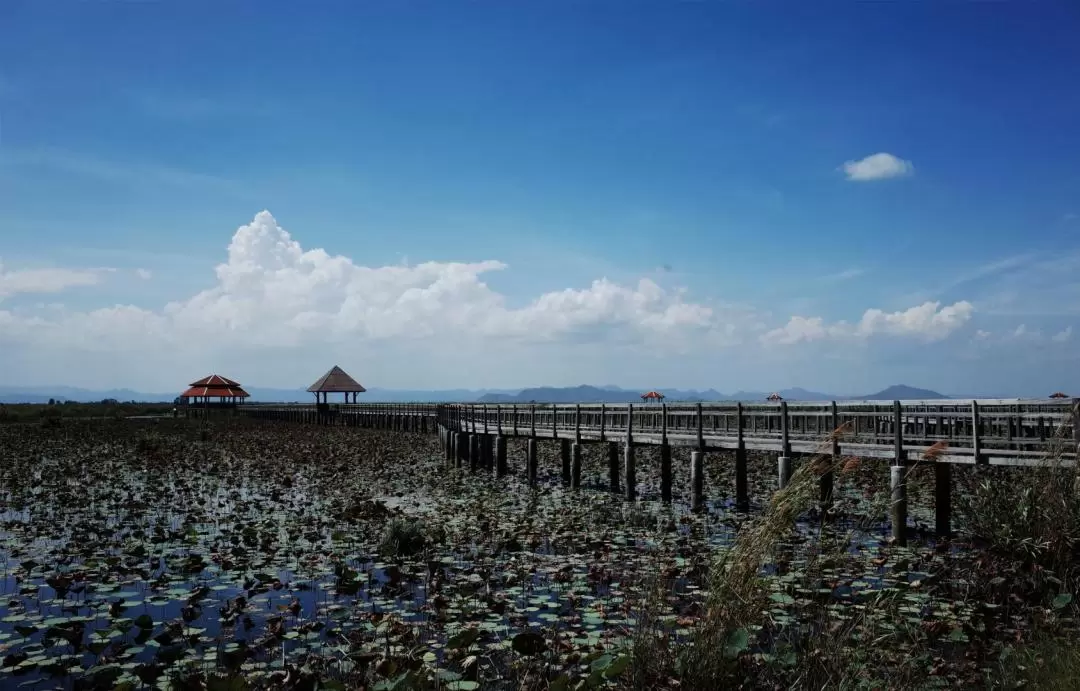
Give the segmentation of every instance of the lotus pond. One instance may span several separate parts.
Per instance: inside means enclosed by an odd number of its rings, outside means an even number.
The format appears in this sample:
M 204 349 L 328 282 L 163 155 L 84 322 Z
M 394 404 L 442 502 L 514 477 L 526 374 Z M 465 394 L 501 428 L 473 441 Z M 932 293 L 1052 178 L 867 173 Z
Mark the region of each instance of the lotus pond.
M 750 484 L 754 507 L 746 516 L 732 510 L 733 464 L 721 454 L 708 455 L 706 487 L 713 500 L 704 512 L 687 511 L 688 461 L 675 463 L 676 500 L 669 506 L 658 502 L 659 464 L 650 448 L 638 453 L 640 501 L 630 503 L 606 492 L 606 456 L 601 446 L 585 447 L 582 490 L 561 487 L 557 446 L 542 443 L 539 487 L 524 483 L 524 441 L 509 443 L 510 477 L 499 479 L 447 467 L 435 436 L 279 423 L 99 420 L 0 426 L 0 686 L 42 689 L 211 689 L 288 688 L 462 689 L 695 688 L 683 650 L 700 646 L 699 625 L 713 611 L 714 559 L 758 520 L 774 492 L 775 462 L 751 457 Z M 823 522 L 815 510 L 803 511 L 776 542 L 757 574 L 766 597 L 756 620 L 724 634 L 723 646 L 708 653 L 726 659 L 732 685 L 803 686 L 799 670 L 831 640 L 855 680 L 870 689 L 896 685 L 886 679 L 918 678 L 921 685 L 987 684 L 1002 659 L 1038 626 L 1071 632 L 1073 604 L 1063 580 L 1033 564 L 1007 562 L 971 545 L 917 540 L 904 549 L 888 543 L 882 500 L 886 475 L 880 465 L 849 463 L 838 483 L 835 515 Z M 912 522 L 932 525 L 932 486 L 916 468 L 910 492 Z

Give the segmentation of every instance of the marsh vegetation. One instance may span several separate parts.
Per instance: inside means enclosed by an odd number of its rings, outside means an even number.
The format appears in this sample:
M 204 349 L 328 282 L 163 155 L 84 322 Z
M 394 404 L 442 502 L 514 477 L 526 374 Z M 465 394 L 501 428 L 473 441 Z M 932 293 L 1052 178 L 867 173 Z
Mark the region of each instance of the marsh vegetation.
M 637 467 L 641 500 L 631 504 L 607 492 L 606 456 L 600 447 L 586 447 L 581 491 L 560 487 L 557 448 L 543 444 L 539 487 L 524 483 L 524 442 L 510 441 L 511 476 L 499 480 L 447 467 L 434 436 L 274 423 L 102 420 L 0 425 L 0 685 L 33 688 L 315 689 L 850 688 L 926 688 L 965 685 L 1014 687 L 1029 681 L 1050 689 L 1080 670 L 1080 660 L 1068 645 L 1076 630 L 1074 555 L 1080 520 L 1071 469 L 957 468 L 958 538 L 936 542 L 918 528 L 932 523 L 933 469 L 916 465 L 909 474 L 913 539 L 903 548 L 887 539 L 887 471 L 882 465 L 850 459 L 801 462 L 787 490 L 775 493 L 775 461 L 751 457 L 752 512 L 736 513 L 727 498 L 735 484 L 731 460 L 713 453 L 707 459 L 708 510 L 688 512 L 689 467 L 680 457 L 675 468 L 675 502 L 661 504 L 655 449 L 641 448 Z M 837 502 L 826 517 L 817 508 L 817 474 L 831 468 L 836 474 Z

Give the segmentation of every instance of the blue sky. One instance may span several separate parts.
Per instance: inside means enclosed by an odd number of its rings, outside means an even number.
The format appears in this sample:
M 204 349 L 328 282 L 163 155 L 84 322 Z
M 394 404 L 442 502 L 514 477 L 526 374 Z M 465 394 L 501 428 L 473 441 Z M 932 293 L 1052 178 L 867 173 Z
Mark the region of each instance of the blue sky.
M 1079 388 L 1071 330 L 1080 312 L 1080 54 L 1080 9 L 1065 3 L 892 3 L 568 2 L 179 3 L 14 1 L 0 7 L 0 344 L 8 353 L 0 381 L 168 388 L 213 370 L 272 386 L 306 383 L 336 359 L 372 386 L 430 387 L 597 383 L 864 391 L 900 382 L 953 392 L 991 394 Z M 329 278 L 310 258 L 289 269 L 310 279 L 288 300 L 282 295 L 299 284 L 235 244 L 239 227 L 270 235 L 285 229 L 304 251 L 319 248 L 350 263 Z M 424 262 L 435 272 L 400 282 L 392 269 Z M 244 266 L 244 279 L 226 284 L 214 267 L 224 262 Z M 454 269 L 488 260 L 507 266 L 494 271 Z M 664 293 L 647 300 L 641 278 Z M 843 168 L 879 153 L 862 168 Z

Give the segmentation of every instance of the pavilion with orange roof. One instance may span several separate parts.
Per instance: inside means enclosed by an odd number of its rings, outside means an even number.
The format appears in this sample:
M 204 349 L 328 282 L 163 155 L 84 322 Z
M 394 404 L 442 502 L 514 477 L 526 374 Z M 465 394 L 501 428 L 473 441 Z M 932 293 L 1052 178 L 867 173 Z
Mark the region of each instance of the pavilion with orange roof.
M 190 387 L 179 396 L 181 404 L 190 405 L 234 405 L 242 402 L 250 395 L 236 382 L 215 373 L 190 384 Z

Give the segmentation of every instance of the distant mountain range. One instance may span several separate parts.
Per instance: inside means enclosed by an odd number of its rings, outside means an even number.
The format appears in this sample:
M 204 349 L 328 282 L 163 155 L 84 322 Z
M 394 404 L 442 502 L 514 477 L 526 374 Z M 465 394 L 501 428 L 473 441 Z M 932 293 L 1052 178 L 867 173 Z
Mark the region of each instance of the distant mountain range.
M 515 394 L 505 393 L 490 393 L 480 396 L 477 401 L 483 403 L 572 403 L 621 403 L 640 402 L 642 391 L 613 387 L 585 386 L 563 388 L 545 387 L 525 389 Z M 946 399 L 950 397 L 934 391 L 901 385 L 894 385 L 876 393 L 863 395 L 840 395 L 811 391 L 796 387 L 777 391 L 785 400 L 798 401 L 865 400 L 917 400 Z M 772 392 L 760 391 L 739 391 L 729 394 L 721 393 L 712 388 L 703 391 L 691 390 L 665 389 L 660 391 L 668 402 L 727 401 L 764 401 Z
M 625 388 L 613 385 L 599 386 L 582 385 L 574 387 L 545 387 L 522 389 L 499 389 L 399 390 L 372 388 L 360 398 L 366 402 L 408 402 L 413 401 L 446 402 L 450 401 L 492 403 L 617 403 L 640 402 L 643 390 Z M 123 401 L 156 402 L 172 401 L 177 393 L 147 393 L 126 389 L 94 390 L 65 386 L 34 386 L 22 387 L 0 386 L 0 403 L 44 403 L 51 399 L 58 401 L 93 402 L 109 399 Z M 863 400 L 914 400 L 945 399 L 950 397 L 935 391 L 902 385 L 894 385 L 873 394 L 857 395 L 830 394 L 797 388 L 782 389 L 777 392 L 786 400 L 795 401 Z M 729 394 L 710 389 L 700 390 L 660 389 L 668 402 L 725 401 L 763 401 L 771 391 L 738 391 Z M 303 389 L 282 389 L 250 387 L 251 402 L 310 402 L 314 397 Z
M 120 389 L 96 390 L 65 386 L 0 386 L 0 403 L 46 403 L 51 399 L 58 401 L 95 402 L 111 398 L 119 401 L 160 402 L 173 401 L 179 392 L 165 393 L 147 393 L 124 388 Z M 513 394 L 521 389 L 498 389 L 400 390 L 369 388 L 367 392 L 361 395 L 364 402 L 399 402 L 426 401 L 430 402 L 473 401 L 486 394 Z M 252 402 L 313 402 L 313 395 L 303 388 L 293 389 L 246 387 Z M 341 396 L 331 395 L 333 401 Z

